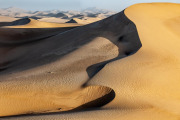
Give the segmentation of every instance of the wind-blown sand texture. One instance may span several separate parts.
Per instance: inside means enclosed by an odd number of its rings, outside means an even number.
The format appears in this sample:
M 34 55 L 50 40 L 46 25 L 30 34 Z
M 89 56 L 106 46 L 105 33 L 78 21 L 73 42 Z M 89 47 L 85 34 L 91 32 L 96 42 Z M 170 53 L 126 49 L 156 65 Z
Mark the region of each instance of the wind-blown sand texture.
M 4 34 L 4 39 L 0 41 L 0 70 L 0 114 L 3 120 L 9 119 L 12 120 L 34 120 L 38 119 L 49 120 L 60 120 L 64 119 L 73 120 L 92 120 L 97 119 L 110 120 L 130 120 L 134 119 L 141 120 L 176 120 L 180 119 L 180 73 L 180 63 L 179 44 L 180 37 L 179 33 L 180 29 L 180 4 L 160 3 L 154 3 L 150 4 L 136 4 L 117 14 L 101 21 L 87 25 L 74 28 L 69 30 L 61 31 L 57 34 L 47 38 L 47 31 L 42 39 L 44 33 L 40 34 L 41 39 L 37 39 L 37 35 L 33 38 L 26 41 L 19 39 L 8 37 Z M 11 115 L 30 114 L 35 114 L 39 115 L 15 116 Z M 87 108 L 92 108 L 88 111 L 86 111 Z M 73 110 L 65 113 L 61 111 L 68 111 Z M 49 112 L 59 112 L 51 114 Z M 102 106 L 102 108 L 93 108 Z M 47 114 L 38 114 L 40 113 L 49 113 Z

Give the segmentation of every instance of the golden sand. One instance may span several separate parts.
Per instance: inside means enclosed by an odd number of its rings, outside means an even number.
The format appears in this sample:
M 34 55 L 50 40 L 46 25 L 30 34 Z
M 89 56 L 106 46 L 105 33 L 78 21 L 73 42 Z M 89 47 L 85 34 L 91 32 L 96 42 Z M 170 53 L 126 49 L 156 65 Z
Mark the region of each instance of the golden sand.
M 0 79 L 0 116 L 14 115 L 28 113 L 53 112 L 69 110 L 88 102 L 109 94 L 113 89 L 116 95 L 114 100 L 99 110 L 85 111 L 70 113 L 53 114 L 32 116 L 27 116 L 4 118 L 2 119 L 23 120 L 34 120 L 38 119 L 49 120 L 60 120 L 64 119 L 73 120 L 91 120 L 95 119 L 110 120 L 130 120 L 134 119 L 141 120 L 176 120 L 180 119 L 180 69 L 180 34 L 180 4 L 160 3 L 153 3 L 151 4 L 137 4 L 130 7 L 125 10 L 126 16 L 136 24 L 142 45 L 142 48 L 135 54 L 113 62 L 108 64 L 87 83 L 87 87 L 83 88 L 82 85 L 89 79 L 86 71 L 86 67 L 106 60 L 114 58 L 119 54 L 118 48 L 111 42 L 108 39 L 100 37 L 96 38 L 89 43 L 83 46 L 71 53 L 65 56 L 60 60 L 50 64 L 37 67 L 17 73 L 3 76 Z M 27 26 L 30 27 L 34 25 L 32 24 Z

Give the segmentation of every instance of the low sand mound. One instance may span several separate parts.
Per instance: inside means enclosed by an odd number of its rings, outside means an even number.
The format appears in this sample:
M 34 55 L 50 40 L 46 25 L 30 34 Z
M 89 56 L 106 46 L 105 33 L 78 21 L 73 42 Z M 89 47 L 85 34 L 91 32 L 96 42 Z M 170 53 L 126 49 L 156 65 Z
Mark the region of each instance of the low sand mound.
M 15 21 L 14 21 L 10 23 L 9 24 L 9 25 L 4 28 L 51 28 L 64 27 L 81 26 L 77 24 L 69 24 L 71 23 L 67 24 L 59 24 L 55 23 L 41 22 L 40 21 L 29 18 L 24 18 L 26 19 L 22 19 Z

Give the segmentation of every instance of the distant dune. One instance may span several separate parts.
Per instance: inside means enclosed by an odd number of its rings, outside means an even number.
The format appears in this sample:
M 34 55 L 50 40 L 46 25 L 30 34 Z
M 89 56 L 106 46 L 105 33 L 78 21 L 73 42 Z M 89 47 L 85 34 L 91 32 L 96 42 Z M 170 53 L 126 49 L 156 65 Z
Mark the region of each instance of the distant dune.
M 79 26 L 81 25 L 76 24 L 62 24 L 64 23 L 60 24 L 54 23 L 43 22 L 29 18 L 23 18 L 25 19 L 20 19 L 12 22 L 8 24 L 9 25 L 4 28 L 50 28 L 65 27 Z
M 75 23 L 84 24 L 88 24 L 88 23 L 82 20 L 77 18 L 74 18 L 70 20 L 65 23 Z
M 100 20 L 102 20 L 102 18 L 95 18 L 83 17 L 83 19 L 74 18 L 66 22 L 67 23 L 71 23 L 84 24 L 88 24 L 99 21 Z
M 10 17 L 4 16 L 0 16 L 0 22 L 11 22 L 17 20 L 17 18 Z
M 16 18 L 4 16 L 0 16 L 0 27 L 3 26 L 5 26 L 9 24 L 7 23 L 14 21 L 18 19 Z
M 68 23 L 60 24 L 43 22 L 31 19 L 28 23 L 22 19 L 13 22 L 13 26 L 0 27 L 0 114 L 3 120 L 35 120 L 39 119 L 48 120 L 61 120 L 65 119 L 72 120 L 158 120 L 180 120 L 180 114 L 180 57 L 180 4 L 162 3 L 145 3 L 143 4 L 137 4 L 129 7 L 123 11 L 112 16 L 94 23 L 88 23 L 88 25 L 79 26 L 80 18 L 73 19 L 76 24 Z
M 37 20 L 44 22 L 57 23 L 65 23 L 69 20 L 68 19 L 64 19 L 53 17 L 50 17 L 46 18 L 42 18 Z

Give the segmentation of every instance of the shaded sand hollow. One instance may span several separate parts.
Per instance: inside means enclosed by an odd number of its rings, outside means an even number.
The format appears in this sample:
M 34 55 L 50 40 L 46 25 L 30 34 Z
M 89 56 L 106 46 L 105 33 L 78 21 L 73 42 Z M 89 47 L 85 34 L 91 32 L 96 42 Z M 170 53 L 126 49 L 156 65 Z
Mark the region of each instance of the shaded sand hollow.
M 12 39 L 12 38 L 1 40 L 0 53 L 1 70 L 0 75 L 0 115 L 2 119 L 23 120 L 34 120 L 38 119 L 49 120 L 60 120 L 64 119 L 73 120 L 90 120 L 94 119 L 113 120 L 130 120 L 134 119 L 141 120 L 176 120 L 180 119 L 180 89 L 179 85 L 180 71 L 180 62 L 179 41 L 180 37 L 179 33 L 180 29 L 180 4 L 160 3 L 153 3 L 151 4 L 136 4 L 117 14 L 101 21 L 84 26 L 74 28 L 47 38 L 41 39 L 32 39 L 27 42 Z M 47 113 L 43 114 L 23 116 L 2 117 L 23 114 L 29 114 L 32 113 Z M 60 111 L 68 111 L 71 110 L 82 110 L 78 112 L 72 112 L 64 113 Z M 82 111 L 88 108 L 93 108 L 89 111 Z M 59 112 L 61 113 L 46 114 L 50 112 Z M 93 107 L 104 106 L 101 108 L 94 108 Z

